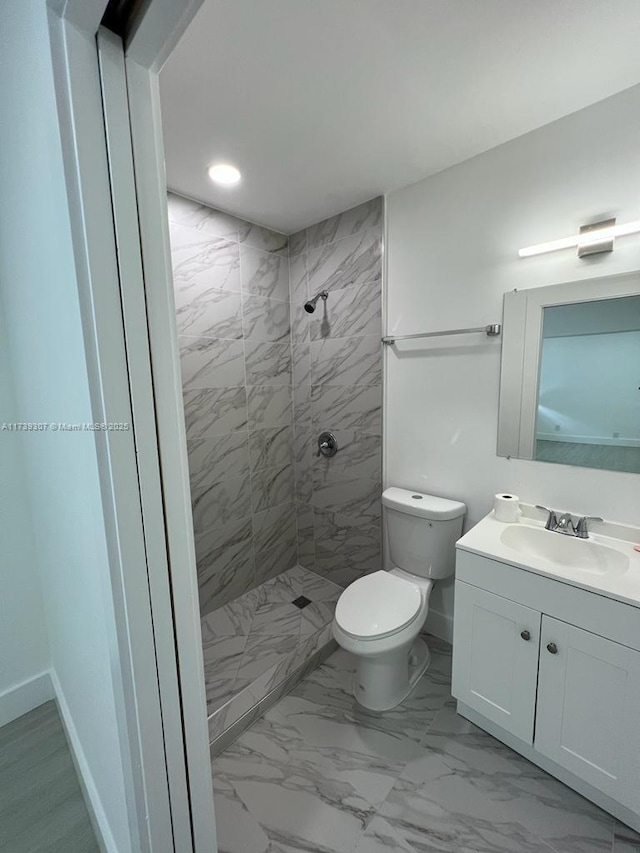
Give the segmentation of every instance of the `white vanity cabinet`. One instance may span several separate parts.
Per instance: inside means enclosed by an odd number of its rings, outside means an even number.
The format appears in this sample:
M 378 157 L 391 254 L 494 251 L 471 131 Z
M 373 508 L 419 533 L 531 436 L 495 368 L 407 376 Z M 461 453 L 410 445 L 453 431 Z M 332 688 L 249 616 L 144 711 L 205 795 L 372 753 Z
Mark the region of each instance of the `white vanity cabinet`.
M 564 622 L 543 616 L 538 686 L 535 747 L 544 755 L 608 795 L 631 808 L 638 808 L 640 793 L 640 652 Z
M 465 583 L 456 583 L 455 618 L 455 655 L 452 691 L 454 696 L 522 740 L 530 744 L 533 740 L 541 615 L 540 612 Z
M 459 550 L 456 571 L 452 693 L 458 701 L 458 712 L 635 828 L 640 830 L 640 608 L 478 555 Z

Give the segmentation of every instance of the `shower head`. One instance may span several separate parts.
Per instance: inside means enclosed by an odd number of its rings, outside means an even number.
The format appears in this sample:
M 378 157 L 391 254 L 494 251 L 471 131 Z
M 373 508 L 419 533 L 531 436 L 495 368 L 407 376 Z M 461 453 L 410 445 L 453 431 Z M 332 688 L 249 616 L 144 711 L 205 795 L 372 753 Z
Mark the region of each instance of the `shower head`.
M 318 293 L 310 300 L 306 302 L 304 306 L 305 310 L 309 313 L 314 313 L 318 299 L 322 298 L 325 302 L 328 297 L 328 291 L 323 290 Z

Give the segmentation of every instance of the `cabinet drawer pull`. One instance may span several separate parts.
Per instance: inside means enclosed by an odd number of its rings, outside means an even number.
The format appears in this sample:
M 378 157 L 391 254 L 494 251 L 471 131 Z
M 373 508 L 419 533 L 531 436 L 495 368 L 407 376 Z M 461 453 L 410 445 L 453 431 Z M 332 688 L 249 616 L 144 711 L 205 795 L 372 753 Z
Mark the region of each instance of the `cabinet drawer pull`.
M 520 634 L 521 638 L 525 641 L 529 641 L 531 637 L 531 633 L 527 630 L 523 630 Z
M 548 652 L 552 654 L 557 654 L 558 650 L 557 646 L 555 643 L 551 642 L 549 643 L 548 643 L 546 649 L 547 647 Z

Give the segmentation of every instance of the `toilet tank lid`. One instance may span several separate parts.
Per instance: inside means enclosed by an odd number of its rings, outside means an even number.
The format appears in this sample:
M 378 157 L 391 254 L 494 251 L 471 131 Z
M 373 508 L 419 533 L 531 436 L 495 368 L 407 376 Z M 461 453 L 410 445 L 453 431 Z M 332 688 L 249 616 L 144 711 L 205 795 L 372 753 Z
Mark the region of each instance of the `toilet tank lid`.
M 389 487 L 382 493 L 382 504 L 387 507 L 411 515 L 433 520 L 449 520 L 463 516 L 466 510 L 466 505 L 461 502 L 394 487 Z

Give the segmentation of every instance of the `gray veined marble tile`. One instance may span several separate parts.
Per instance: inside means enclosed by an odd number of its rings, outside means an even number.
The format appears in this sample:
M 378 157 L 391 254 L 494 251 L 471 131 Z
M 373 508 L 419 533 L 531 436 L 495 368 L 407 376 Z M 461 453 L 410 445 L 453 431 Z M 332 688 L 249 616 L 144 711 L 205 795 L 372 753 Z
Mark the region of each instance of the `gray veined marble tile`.
M 293 416 L 295 424 L 311 423 L 311 387 L 308 383 L 304 383 L 293 388 Z
M 236 477 L 249 476 L 249 449 L 248 434 L 244 432 L 235 432 L 227 435 L 191 440 L 187 442 L 192 500 L 197 500 L 204 491 L 212 484 Z
M 356 285 L 368 284 L 379 289 L 382 271 L 381 254 L 381 238 L 378 229 L 373 229 L 311 250 L 307 254 L 307 283 L 309 294 L 324 289 L 332 291 Z
M 368 524 L 377 523 L 381 516 L 381 483 L 374 480 L 364 479 L 354 479 L 336 483 L 327 483 L 314 488 L 313 497 L 314 508 L 331 512 L 348 517 L 362 524 Z M 316 529 L 316 539 L 318 533 Z
M 363 763 L 353 770 L 343 767 L 339 754 L 322 754 L 308 748 L 295 730 L 266 716 L 216 760 L 215 767 L 227 778 L 242 801 L 270 838 L 277 843 L 282 841 L 296 849 L 321 853 L 352 853 L 355 845 L 375 811 L 365 795 L 381 797 L 394 780 L 371 770 Z
M 237 243 L 221 237 L 214 236 L 204 231 L 173 224 L 170 228 L 171 252 L 174 286 L 177 302 L 179 297 L 182 304 L 187 300 L 191 300 L 204 291 L 210 289 L 239 292 L 241 290 L 240 273 L 239 247 Z
M 272 231 L 263 227 L 241 220 L 239 224 L 239 237 L 240 243 L 266 252 L 272 252 L 286 255 L 288 251 L 288 240 L 287 236 L 278 232 Z
M 383 197 L 377 197 L 337 215 L 313 225 L 306 229 L 307 248 L 313 248 L 326 243 L 330 243 L 348 236 L 370 229 L 377 228 L 381 234 L 383 211 Z
M 416 853 L 415 848 L 410 847 L 393 829 L 384 819 L 376 816 L 371 822 L 357 844 L 354 853 Z
M 244 637 L 248 635 L 255 610 L 258 604 L 259 595 L 258 588 L 253 588 L 233 601 L 203 616 L 201 620 L 201 627 L 203 650 L 205 656 L 208 648 L 213 648 L 212 653 L 215 657 L 215 645 L 221 638 L 232 637 Z
M 215 763 L 213 769 L 213 781 L 216 818 L 216 834 L 219 853 L 276 853 L 268 837 L 258 822 L 251 814 L 239 798 L 231 784 L 224 776 Z
M 304 303 L 309 297 L 307 286 L 307 266 L 305 254 L 301 254 L 295 257 L 290 257 L 289 262 L 289 297 L 291 302 L 300 302 Z
M 314 428 L 353 429 L 364 433 L 377 434 L 381 433 L 381 413 L 382 393 L 381 386 L 354 386 L 312 385 L 311 393 L 312 421 Z
M 292 378 L 294 387 L 310 383 L 310 347 L 308 342 L 292 344 Z
M 253 551 L 251 533 L 251 518 L 243 520 L 231 522 L 223 527 L 196 537 L 195 544 L 197 562 L 198 582 L 201 614 L 206 614 L 232 601 L 252 588 L 254 584 L 254 574 Z
M 380 339 L 382 332 L 381 307 L 381 290 L 379 286 L 373 287 L 368 283 L 361 285 L 353 286 L 331 292 L 328 298 L 316 312 L 310 316 L 310 337 L 312 341 L 334 338 L 340 338 L 369 335 L 377 335 Z
M 249 434 L 251 469 L 254 472 L 267 468 L 281 467 L 290 462 L 293 455 L 293 430 L 291 425 L 281 427 L 252 430 Z
M 613 848 L 613 853 L 638 853 L 640 850 L 640 835 L 636 832 L 620 822 L 616 820 L 615 825 Z
M 179 340 L 183 391 L 201 388 L 237 387 L 245 384 L 244 359 L 244 346 L 242 341 L 213 339 L 180 335 Z
M 380 384 L 382 380 L 382 349 L 381 336 L 377 334 L 364 337 L 359 337 L 313 341 L 310 346 L 311 366 L 311 381 L 313 385 L 329 384 L 334 385 L 373 385 Z
M 309 327 L 311 315 L 304 310 L 304 302 L 292 302 L 290 306 L 291 316 L 291 339 L 293 344 L 301 343 L 309 341 Z
M 245 387 L 225 389 L 203 389 L 184 392 L 184 408 L 187 439 L 194 439 L 214 435 L 228 434 L 233 431 L 247 429 L 247 401 Z
M 225 339 L 243 339 L 241 293 L 218 291 L 211 288 L 193 293 L 183 293 L 176 288 L 176 319 L 178 332 L 183 335 Z
M 301 611 L 300 640 L 304 640 L 320 631 L 327 625 L 331 624 L 335 610 L 336 601 L 323 601 L 315 602 L 313 601 Z
M 296 498 L 299 503 L 307 504 L 311 503 L 313 492 L 313 461 L 317 446 L 317 436 L 310 426 L 296 423 L 294 433 L 294 457 L 296 488 Z
M 281 540 L 291 537 L 291 532 L 295 525 L 296 510 L 293 502 L 253 514 L 253 543 L 255 551 L 263 551 L 276 547 Z
M 277 663 L 284 656 L 295 650 L 299 640 L 301 611 L 291 603 L 259 605 L 254 615 L 251 628 L 244 651 L 242 663 L 238 671 L 237 686 L 244 687 L 252 682 L 271 666 Z
M 254 551 L 255 570 L 256 582 L 263 582 L 279 575 L 297 564 L 297 549 L 296 526 L 293 522 L 275 546 L 267 549 Z
M 238 220 L 232 216 L 186 198 L 172 193 L 168 193 L 168 218 L 170 223 L 190 227 L 214 236 L 223 237 L 238 242 Z
M 313 571 L 315 560 L 314 526 L 313 521 L 313 510 L 312 506 L 305 504 L 297 504 L 297 536 L 298 558 L 299 564 Z
M 360 519 L 340 515 L 330 511 L 323 511 L 316 508 L 314 512 L 315 542 L 315 570 L 335 583 L 345 587 L 361 576 L 382 569 L 381 527 L 379 522 L 363 523 Z
M 215 645 L 204 650 L 204 667 L 207 713 L 210 714 L 220 707 L 234 695 L 234 687 L 238 671 L 243 659 L 243 653 L 247 638 L 244 636 L 220 638 Z
M 291 328 L 289 303 L 252 294 L 243 294 L 242 299 L 243 326 L 245 341 L 289 341 Z
M 289 603 L 300 595 L 304 594 L 313 601 L 319 602 L 324 601 L 336 601 L 342 591 L 341 588 L 301 566 L 295 566 L 284 573 L 271 580 L 260 588 L 260 603 Z
M 194 529 L 196 535 L 212 531 L 232 521 L 245 518 L 251 514 L 251 488 L 249 475 L 212 484 L 192 500 L 192 506 Z
M 257 513 L 261 511 L 293 500 L 295 484 L 293 466 L 287 465 L 281 468 L 272 468 L 260 470 L 252 474 L 252 492 L 253 512 Z
M 289 341 L 282 343 L 274 343 L 252 342 L 247 341 L 245 345 L 246 385 L 263 386 L 292 385 L 292 370 L 291 347 Z
M 457 715 L 451 701 L 440 712 L 423 740 L 424 754 L 408 764 L 394 790 L 380 812 L 410 843 L 414 835 L 431 837 L 435 832 L 444 831 L 451 846 L 443 849 L 458 850 L 464 845 L 471 850 L 486 850 L 490 842 L 498 850 L 545 850 L 547 845 L 559 853 L 607 853 L 611 850 L 613 819 L 561 783 Z
M 357 478 L 369 478 L 379 482 L 382 477 L 381 437 L 377 435 L 371 435 L 352 430 L 336 429 L 335 434 L 339 449 L 337 455 L 329 458 L 322 456 L 314 458 L 313 475 L 314 486 L 332 482 L 337 482 Z
M 290 235 L 288 239 L 289 245 L 289 253 L 290 257 L 298 255 L 305 251 L 307 246 L 307 236 L 306 229 L 302 229 Z
M 242 292 L 251 293 L 283 301 L 289 301 L 289 263 L 287 257 L 242 246 L 240 254 Z
M 293 419 L 292 406 L 292 392 L 289 386 L 252 386 L 247 389 L 248 393 L 248 410 L 249 426 L 251 430 L 261 429 L 271 427 L 290 425 Z

